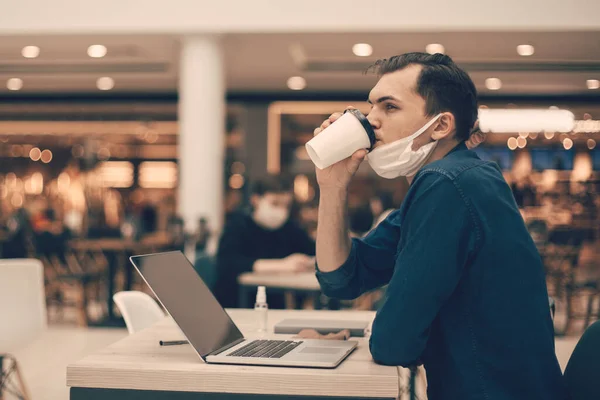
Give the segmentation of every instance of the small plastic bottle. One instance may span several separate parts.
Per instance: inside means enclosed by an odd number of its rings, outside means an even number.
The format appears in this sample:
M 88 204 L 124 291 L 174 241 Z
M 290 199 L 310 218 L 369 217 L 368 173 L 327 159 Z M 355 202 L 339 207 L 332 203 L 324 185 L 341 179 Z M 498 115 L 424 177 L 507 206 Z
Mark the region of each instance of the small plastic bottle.
M 257 331 L 263 333 L 267 331 L 268 313 L 268 307 L 266 294 L 266 290 L 265 286 L 259 286 L 257 292 L 256 297 L 255 308 L 254 306 L 256 317 Z

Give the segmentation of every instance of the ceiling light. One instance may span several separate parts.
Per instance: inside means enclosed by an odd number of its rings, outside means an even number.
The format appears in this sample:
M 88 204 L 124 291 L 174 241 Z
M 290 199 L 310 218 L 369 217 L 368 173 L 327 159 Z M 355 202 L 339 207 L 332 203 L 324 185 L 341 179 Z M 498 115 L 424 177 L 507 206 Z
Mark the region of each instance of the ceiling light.
M 307 87 L 306 86 L 306 81 L 303 77 L 297 76 L 293 76 L 295 77 L 290 77 L 287 81 L 287 85 L 289 89 L 294 90 L 302 90 Z
M 87 53 L 89 57 L 96 58 L 100 58 L 104 57 L 107 53 L 107 49 L 106 46 L 102 45 L 92 45 L 88 47 Z
M 525 148 L 527 144 L 527 142 L 526 138 L 522 137 L 518 137 L 517 140 L 517 146 L 521 149 Z
M 113 79 L 109 77 L 102 77 L 98 79 L 96 83 L 98 89 L 101 90 L 105 91 L 113 89 L 115 84 Z
M 569 150 L 573 147 L 573 143 L 572 139 L 568 138 L 565 138 L 563 141 L 563 146 L 565 150 Z
M 41 160 L 42 162 L 47 164 L 50 163 L 53 157 L 53 155 L 51 151 L 47 149 L 41 152 Z
M 240 189 L 243 187 L 245 180 L 242 174 L 235 174 L 230 177 L 229 182 L 229 186 L 233 189 Z
M 22 49 L 21 53 L 23 57 L 28 58 L 36 58 L 39 56 L 40 52 L 40 48 L 37 46 L 26 46 Z
M 479 109 L 479 127 L 483 132 L 504 133 L 531 132 L 571 132 L 575 124 L 574 114 L 567 110 L 525 109 Z
M 588 149 L 593 150 L 596 146 L 596 141 L 593 139 L 588 139 L 587 141 L 587 145 Z
M 355 55 L 361 57 L 367 57 L 372 55 L 373 51 L 373 49 L 371 45 L 366 43 L 358 43 L 354 45 L 353 44 L 352 50 Z
M 510 137 L 507 142 L 508 147 L 510 150 L 514 150 L 516 149 L 518 145 L 517 143 L 517 139 L 513 137 Z
M 487 78 L 485 82 L 485 85 L 487 89 L 492 90 L 498 90 L 502 87 L 502 83 L 500 79 L 498 78 Z
M 600 87 L 600 80 L 594 79 L 590 79 L 586 81 L 586 82 L 588 89 L 593 90 L 599 89 Z
M 435 54 L 437 53 L 441 54 L 445 54 L 445 49 L 443 45 L 435 43 L 431 44 L 428 44 L 425 49 L 427 53 L 431 54 Z
M 526 44 L 522 44 L 517 46 L 517 53 L 520 55 L 525 57 L 533 55 L 535 52 L 534 46 Z
M 32 161 L 36 161 L 40 160 L 42 152 L 41 151 L 39 148 L 35 147 L 34 149 L 33 147 L 29 153 L 29 156 Z
M 23 80 L 19 78 L 9 78 L 7 82 L 7 88 L 12 91 L 17 91 L 23 88 Z
M 554 138 L 555 134 L 554 132 L 545 132 L 544 134 L 545 138 L 549 140 Z

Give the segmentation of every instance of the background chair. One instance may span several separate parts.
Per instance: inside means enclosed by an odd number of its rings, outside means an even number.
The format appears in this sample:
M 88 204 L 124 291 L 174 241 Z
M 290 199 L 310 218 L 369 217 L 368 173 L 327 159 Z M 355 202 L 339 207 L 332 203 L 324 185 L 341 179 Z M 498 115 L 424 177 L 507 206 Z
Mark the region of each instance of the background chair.
M 0 264 L 0 360 L 5 361 L 0 363 L 0 399 L 3 391 L 8 389 L 7 382 L 11 380 L 11 375 L 15 375 L 20 387 L 19 391 L 10 393 L 17 393 L 19 397 L 26 400 L 31 399 L 16 360 L 10 353 L 32 341 L 47 327 L 47 316 L 46 311 L 43 264 L 38 260 L 34 259 L 2 259 Z
M 129 334 L 133 334 L 142 330 L 152 325 L 165 317 L 165 314 L 159 304 L 150 296 L 142 292 L 136 291 L 122 291 L 117 293 L 113 296 L 113 300 L 117 305 L 125 321 Z
M 564 375 L 570 400 L 586 400 L 598 398 L 599 389 L 598 378 L 598 372 L 600 369 L 600 321 L 597 321 L 586 330 L 575 348 L 570 358 L 564 373 Z
M 42 263 L 35 259 L 12 259 L 10 260 L 0 260 L 0 353 L 8 352 L 31 341 L 47 327 L 47 320 L 44 283 L 44 272 Z

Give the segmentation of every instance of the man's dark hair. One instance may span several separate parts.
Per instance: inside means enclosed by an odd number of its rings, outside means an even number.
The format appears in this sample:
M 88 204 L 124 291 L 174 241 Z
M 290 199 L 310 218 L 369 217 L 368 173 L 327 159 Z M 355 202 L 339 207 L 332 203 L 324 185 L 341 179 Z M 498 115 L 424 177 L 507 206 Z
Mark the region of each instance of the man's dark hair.
M 441 54 L 432 54 L 417 52 L 412 52 L 377 61 L 369 70 L 375 71 L 380 77 L 386 74 L 401 70 L 411 65 L 422 65 L 422 70 L 417 80 L 416 91 L 426 102 L 426 115 L 433 117 L 441 112 L 449 112 L 454 115 L 456 127 L 456 138 L 461 141 L 467 140 L 476 121 L 478 113 L 476 88 L 468 74 L 454 63 L 449 56 Z
M 285 177 L 279 176 L 270 175 L 256 180 L 252 186 L 251 195 L 257 195 L 262 196 L 267 193 L 286 193 L 292 191 L 292 186 L 290 180 Z

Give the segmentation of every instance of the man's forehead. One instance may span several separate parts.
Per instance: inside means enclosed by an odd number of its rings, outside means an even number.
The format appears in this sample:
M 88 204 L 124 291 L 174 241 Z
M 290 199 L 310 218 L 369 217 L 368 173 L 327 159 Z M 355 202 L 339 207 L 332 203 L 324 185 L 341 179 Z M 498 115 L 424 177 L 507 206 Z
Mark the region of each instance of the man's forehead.
M 381 97 L 392 96 L 400 99 L 416 95 L 416 85 L 422 66 L 412 65 L 400 70 L 385 74 L 381 77 L 369 95 L 369 99 L 374 102 Z

